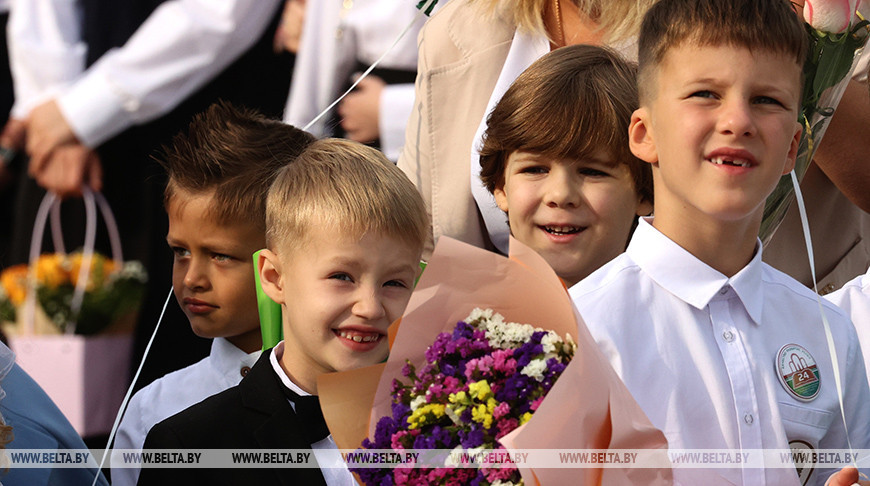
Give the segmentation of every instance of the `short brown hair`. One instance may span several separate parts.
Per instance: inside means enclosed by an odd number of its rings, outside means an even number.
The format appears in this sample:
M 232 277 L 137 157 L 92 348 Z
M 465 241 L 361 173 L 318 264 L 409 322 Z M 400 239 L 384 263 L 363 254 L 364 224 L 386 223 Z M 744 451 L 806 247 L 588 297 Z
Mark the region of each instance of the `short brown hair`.
M 645 15 L 640 31 L 638 60 L 639 66 L 638 79 L 641 101 L 647 103 L 655 87 L 652 71 L 663 61 L 667 51 L 688 42 L 701 46 L 727 45 L 778 52 L 793 57 L 796 63 L 802 67 L 805 61 L 808 42 L 805 28 L 787 0 L 659 0 Z
M 422 197 L 406 175 L 376 149 L 349 140 L 330 138 L 317 141 L 304 150 L 294 163 L 283 167 L 279 172 L 269 191 L 266 212 L 267 231 L 266 236 L 267 247 L 276 252 L 280 251 L 279 244 L 296 249 L 305 242 L 308 231 L 313 225 L 332 225 L 339 230 L 351 232 L 360 236 L 370 231 L 395 237 L 421 250 L 428 234 L 429 222 Z
M 645 201 L 653 202 L 651 168 L 631 153 L 628 140 L 628 128 L 631 116 L 638 105 L 635 66 L 610 49 L 586 45 L 562 47 L 547 54 L 534 63 L 516 79 L 489 115 L 480 157 L 482 180 L 490 193 L 503 184 L 507 160 L 511 153 L 520 150 L 555 158 L 579 158 L 590 157 L 603 148 L 615 161 L 627 164 L 637 193 Z
M 315 138 L 311 134 L 276 120 L 269 119 L 255 111 L 236 107 L 220 101 L 194 117 L 186 131 L 175 136 L 170 146 L 165 148 L 161 163 L 167 172 L 168 180 L 164 195 L 165 206 L 180 193 L 197 195 L 213 191 L 213 216 L 220 222 L 254 222 L 265 230 L 265 201 L 269 186 L 278 170 L 296 158 Z

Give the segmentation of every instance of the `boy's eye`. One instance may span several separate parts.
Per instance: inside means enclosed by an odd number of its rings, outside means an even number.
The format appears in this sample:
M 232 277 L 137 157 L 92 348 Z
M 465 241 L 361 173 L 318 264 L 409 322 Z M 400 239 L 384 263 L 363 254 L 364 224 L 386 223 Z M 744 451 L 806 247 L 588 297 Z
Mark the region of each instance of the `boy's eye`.
M 715 98 L 715 94 L 711 91 L 707 90 L 700 90 L 691 94 L 690 97 L 707 98 Z
M 341 280 L 342 281 L 353 282 L 353 280 L 348 274 L 344 273 L 335 273 L 331 275 L 330 274 L 329 279 Z
M 759 104 L 769 104 L 773 105 L 784 106 L 780 101 L 774 98 L 767 96 L 760 96 L 753 99 L 754 103 Z
M 407 288 L 407 286 L 403 281 L 399 280 L 390 280 L 384 284 L 384 286 L 391 287 Z
M 596 169 L 588 167 L 581 167 L 578 171 L 581 175 L 591 177 L 606 177 L 610 175 L 603 171 Z
M 185 248 L 175 246 L 170 248 L 176 258 L 182 258 L 186 257 L 190 255 L 190 251 Z
M 230 256 L 225 254 L 216 253 L 212 255 L 214 259 L 219 262 L 225 262 L 229 261 L 233 259 L 234 258 Z
M 527 174 L 544 174 L 548 172 L 548 168 L 541 166 L 527 166 L 529 167 L 524 167 L 519 170 L 520 173 Z

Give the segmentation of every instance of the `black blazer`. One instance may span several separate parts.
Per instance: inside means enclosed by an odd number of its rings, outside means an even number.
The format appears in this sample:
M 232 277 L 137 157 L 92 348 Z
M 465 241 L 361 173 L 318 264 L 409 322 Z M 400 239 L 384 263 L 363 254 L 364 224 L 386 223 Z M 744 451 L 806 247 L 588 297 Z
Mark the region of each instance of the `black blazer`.
M 143 448 L 152 449 L 310 449 L 310 444 L 304 437 L 296 415 L 281 387 L 269 360 L 271 350 L 264 352 L 248 374 L 238 385 L 211 397 L 155 425 L 148 433 Z M 172 467 L 174 468 L 142 468 L 138 484 L 164 486 L 175 484 L 268 485 L 326 485 L 319 468 L 300 468 L 284 467 L 270 468 L 256 467 L 252 468 L 206 469 Z

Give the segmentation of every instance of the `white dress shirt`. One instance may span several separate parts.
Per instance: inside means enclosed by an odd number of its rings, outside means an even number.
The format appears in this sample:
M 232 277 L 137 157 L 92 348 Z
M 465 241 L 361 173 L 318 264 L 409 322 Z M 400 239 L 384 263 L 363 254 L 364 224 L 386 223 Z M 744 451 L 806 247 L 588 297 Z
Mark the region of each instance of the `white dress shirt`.
M 323 439 L 310 445 L 327 485 L 332 486 L 353 486 L 357 484 L 341 456 L 333 437 L 330 435 Z M 282 339 L 274 348 L 269 357 L 273 370 L 285 386 L 292 390 L 300 396 L 310 396 L 311 394 L 305 391 L 293 382 L 282 369 L 279 363 L 284 351 L 284 342 Z M 296 405 L 288 399 L 294 410 Z
M 237 385 L 258 359 L 262 351 L 246 353 L 222 337 L 213 339 L 209 356 L 194 364 L 166 375 L 138 391 L 131 399 L 119 427 L 114 445 L 114 449 L 141 449 L 148 432 L 153 426 L 167 418 L 213 395 Z M 112 485 L 117 486 L 135 485 L 141 472 L 138 468 L 112 468 Z
M 870 267 L 866 273 L 859 276 L 845 284 L 841 289 L 825 296 L 825 298 L 845 311 L 850 317 L 856 329 L 862 350 L 865 366 L 870 362 Z M 870 382 L 870 372 L 868 372 L 868 382 Z
M 761 241 L 751 262 L 733 277 L 727 278 L 680 247 L 642 218 L 627 251 L 570 289 L 571 297 L 600 347 L 653 424 L 664 432 L 671 449 L 788 449 L 790 441 L 804 441 L 814 448 L 835 449 L 848 448 L 827 344 L 815 295 L 797 282 L 761 261 Z M 843 384 L 846 418 L 853 449 L 870 448 L 870 395 L 855 330 L 842 310 L 826 302 L 824 309 L 834 337 Z M 819 368 L 821 385 L 817 396 L 807 403 L 794 398 L 777 377 L 776 357 L 782 347 L 791 343 L 807 349 Z M 741 469 L 710 469 L 733 484 L 799 484 L 792 468 Z M 815 470 L 809 481 L 821 485 L 833 469 Z M 675 469 L 675 478 L 679 479 L 682 470 Z
M 17 97 L 13 115 L 23 119 L 36 104 L 56 94 L 61 111 L 81 143 L 93 148 L 133 125 L 145 123 L 167 113 L 192 93 L 210 80 L 256 42 L 281 4 L 280 0 L 168 0 L 157 7 L 124 46 L 109 51 L 85 71 L 84 66 L 87 47 L 81 40 L 81 10 L 77 0 L 13 0 L 8 29 L 10 60 Z
M 370 65 L 389 49 L 404 28 L 416 18 L 415 24 L 382 60 L 378 67 L 415 71 L 417 67 L 417 35 L 426 18 L 418 15 L 414 2 L 399 2 L 395 0 L 354 0 L 350 8 L 344 9 L 342 0 L 323 0 L 306 3 L 305 19 L 285 114 L 285 122 L 303 128 L 341 95 L 346 84 L 354 72 L 358 61 Z M 404 141 L 404 131 L 414 103 L 414 84 L 396 84 L 386 86 L 380 95 L 379 126 L 381 149 L 390 160 L 397 160 Z M 325 115 L 308 130 L 320 138 L 331 132 L 329 115 Z

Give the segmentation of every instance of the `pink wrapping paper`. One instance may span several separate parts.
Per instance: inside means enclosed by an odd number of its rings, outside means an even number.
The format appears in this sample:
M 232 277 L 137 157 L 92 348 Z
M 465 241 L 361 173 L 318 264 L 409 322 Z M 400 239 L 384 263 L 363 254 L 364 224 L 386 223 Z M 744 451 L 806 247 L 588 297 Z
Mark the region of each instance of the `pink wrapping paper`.
M 569 333 L 578 345 L 576 356 L 527 425 L 510 435 L 510 447 L 529 449 L 558 448 L 583 449 L 630 448 L 667 448 L 663 434 L 653 427 L 599 350 L 575 309 L 564 286 L 543 258 L 512 238 L 510 259 L 442 236 L 409 302 L 374 393 L 357 385 L 380 371 L 380 366 L 322 376 L 318 381 L 318 388 L 326 419 L 340 448 L 357 448 L 364 437 L 362 423 L 368 422 L 368 436 L 373 436 L 378 419 L 391 414 L 391 384 L 394 378 L 403 378 L 401 372 L 407 359 L 420 369 L 425 364 L 425 352 L 440 332 L 449 332 L 475 308 L 490 308 L 503 315 L 507 321 L 523 323 L 554 331 L 563 337 Z M 670 471 L 644 470 L 556 469 L 531 471 L 520 469 L 527 484 L 555 484 L 596 484 L 611 477 L 617 482 L 604 484 L 653 484 L 651 480 L 670 477 Z

